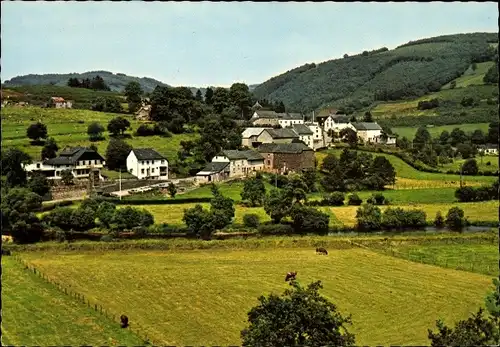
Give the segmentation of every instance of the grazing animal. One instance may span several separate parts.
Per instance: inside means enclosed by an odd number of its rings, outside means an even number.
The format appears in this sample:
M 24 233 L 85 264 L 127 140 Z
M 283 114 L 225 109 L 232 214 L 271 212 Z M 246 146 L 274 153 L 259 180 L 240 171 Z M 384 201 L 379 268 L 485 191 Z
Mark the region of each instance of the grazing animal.
M 328 255 L 328 251 L 324 248 L 322 247 L 318 247 L 320 248 L 316 248 L 316 252 L 317 254 L 321 254 Z
M 11 251 L 10 250 L 2 249 L 1 252 L 2 255 L 10 256 L 11 255 Z
M 285 282 L 289 281 L 289 280 L 291 281 L 296 279 L 297 271 L 293 272 L 288 272 L 285 278 Z
M 124 328 L 128 327 L 129 323 L 128 325 L 128 317 L 125 315 L 121 315 L 120 319 L 121 321 L 121 327 Z

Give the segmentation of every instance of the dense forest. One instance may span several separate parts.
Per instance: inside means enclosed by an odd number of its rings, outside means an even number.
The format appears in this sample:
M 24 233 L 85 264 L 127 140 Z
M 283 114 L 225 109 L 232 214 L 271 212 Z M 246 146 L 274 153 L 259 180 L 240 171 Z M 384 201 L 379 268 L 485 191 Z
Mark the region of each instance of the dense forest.
M 498 41 L 497 33 L 474 33 L 442 36 L 410 42 L 390 51 L 386 47 L 370 52 L 366 51 L 354 56 L 344 55 L 344 58 L 327 61 L 320 64 L 307 64 L 270 79 L 255 88 L 253 91 L 257 99 L 282 100 L 289 111 L 307 111 L 327 106 L 341 107 L 356 110 L 369 105 L 376 101 L 385 101 L 419 97 L 428 93 L 438 91 L 442 86 L 458 77 L 473 63 L 495 60 L 498 56 L 498 50 L 490 44 Z
M 107 71 L 90 71 L 92 72 L 61 74 L 31 74 L 22 76 L 18 76 L 4 82 L 5 87 L 33 85 L 44 85 L 67 86 L 68 79 L 91 80 L 99 75 L 109 87 L 111 91 L 122 92 L 127 84 L 134 81 L 139 83 L 145 92 L 152 92 L 157 85 L 163 86 L 167 86 L 167 84 L 151 78 L 145 77 L 140 78 L 126 75 L 121 73 L 114 73 Z

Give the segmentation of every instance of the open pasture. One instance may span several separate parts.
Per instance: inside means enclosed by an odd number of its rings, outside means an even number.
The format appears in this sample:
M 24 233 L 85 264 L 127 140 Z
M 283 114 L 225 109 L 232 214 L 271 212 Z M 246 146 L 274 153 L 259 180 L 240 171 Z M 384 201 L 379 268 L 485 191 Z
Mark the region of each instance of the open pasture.
M 320 279 L 324 285 L 322 293 L 335 303 L 343 314 L 352 314 L 353 324 L 352 331 L 357 335 L 357 345 L 395 344 L 428 345 L 427 329 L 435 326 L 435 319 L 444 318 L 447 324 L 465 318 L 482 304 L 483 297 L 490 288 L 491 278 L 483 275 L 419 264 L 360 249 L 331 250 L 328 256 L 316 256 L 313 248 L 265 249 L 246 250 L 145 251 L 81 252 L 75 253 L 67 252 L 24 253 L 23 257 L 45 274 L 68 286 L 92 300 L 103 303 L 106 309 L 114 314 L 127 313 L 131 322 L 140 325 L 154 344 L 173 345 L 237 345 L 241 343 L 239 333 L 246 325 L 247 311 L 257 303 L 257 298 L 264 293 L 281 293 L 287 287 L 283 276 L 289 271 L 298 270 L 298 280 L 304 284 Z
M 471 133 L 478 129 L 482 130 L 486 135 L 488 131 L 489 123 L 466 123 L 468 124 L 463 124 L 449 125 L 429 127 L 426 128 L 429 132 L 432 137 L 435 138 L 439 137 L 443 131 L 447 131 L 451 133 L 453 129 L 458 128 L 462 130 L 466 133 Z M 395 127 L 391 130 L 396 134 L 398 134 L 401 138 L 404 137 L 411 141 L 413 140 L 416 133 L 418 127 Z
M 142 345 L 143 341 L 127 330 L 121 329 L 118 322 L 113 322 L 85 305 L 62 293 L 36 275 L 26 270 L 11 257 L 2 257 L 2 345 L 106 345 L 110 346 L 125 345 Z
M 437 184 L 441 187 L 443 187 L 444 182 L 451 182 L 449 183 L 457 186 L 460 181 L 460 175 L 450 175 L 442 173 L 430 173 L 417 170 L 406 163 L 401 159 L 393 155 L 384 153 L 377 153 L 365 152 L 373 155 L 374 157 L 379 156 L 383 156 L 387 158 L 395 168 L 397 179 L 402 178 L 415 180 L 436 181 L 441 181 Z M 496 178 L 492 176 L 464 176 L 463 179 L 467 185 L 471 185 L 471 183 L 476 182 L 484 184 L 491 184 Z M 318 161 L 318 165 L 321 165 L 321 163 L 328 153 L 336 154 L 338 158 L 343 150 L 338 149 L 334 149 L 315 153 Z
M 488 70 L 493 66 L 494 62 L 489 61 L 489 62 L 476 63 L 476 70 L 472 69 L 472 65 L 465 71 L 463 75 L 454 80 L 456 84 L 455 88 L 466 87 L 470 85 L 484 85 L 483 79 Z M 443 90 L 446 89 L 450 89 L 450 83 L 449 83 L 440 88 Z
M 35 160 L 40 159 L 42 146 L 31 146 L 29 138 L 26 137 L 26 131 L 29 125 L 39 120 L 47 126 L 48 136 L 55 139 L 60 149 L 66 146 L 89 146 L 92 142 L 88 139 L 87 130 L 89 124 L 95 121 L 101 124 L 105 129 L 110 120 L 118 116 L 126 117 L 130 122 L 132 130 L 127 131 L 133 138 L 125 139 L 133 148 L 150 147 L 167 157 L 171 162 L 177 155 L 181 141 L 192 140 L 195 134 L 182 134 L 169 137 L 152 136 L 148 137 L 137 137 L 132 135 L 139 126 L 145 122 L 135 120 L 132 115 L 97 112 L 88 110 L 70 109 L 50 109 L 34 107 L 4 107 L 2 111 L 2 144 L 4 148 L 15 147 L 27 153 Z M 104 156 L 110 137 L 106 129 L 104 133 L 105 140 L 94 142 L 100 154 Z

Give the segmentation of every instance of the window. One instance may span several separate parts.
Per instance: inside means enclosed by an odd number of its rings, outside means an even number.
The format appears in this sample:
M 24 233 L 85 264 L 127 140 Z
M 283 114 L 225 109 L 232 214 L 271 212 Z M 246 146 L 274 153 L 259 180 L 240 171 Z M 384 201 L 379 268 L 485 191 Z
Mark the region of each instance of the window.
M 143 161 L 141 161 L 141 164 L 144 165 L 146 163 Z
M 151 171 L 151 173 L 154 173 L 154 170 L 156 169 L 152 168 Z
M 36 165 L 37 168 L 40 168 L 40 164 L 38 162 Z
M 149 165 L 149 161 L 146 161 L 146 164 Z
M 144 174 L 144 169 L 141 169 L 141 174 Z
M 161 160 L 161 164 L 164 164 L 165 161 L 163 160 Z
M 270 160 L 267 160 L 267 165 L 270 165 Z

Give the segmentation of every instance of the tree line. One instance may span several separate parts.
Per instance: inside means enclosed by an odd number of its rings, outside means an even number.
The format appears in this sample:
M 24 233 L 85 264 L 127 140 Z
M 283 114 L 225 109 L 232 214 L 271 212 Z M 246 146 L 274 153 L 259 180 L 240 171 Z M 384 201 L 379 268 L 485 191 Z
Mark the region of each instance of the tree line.
M 80 80 L 77 78 L 69 78 L 67 84 L 67 86 L 74 88 L 83 88 L 95 90 L 105 91 L 109 91 L 111 90 L 107 84 L 105 82 L 103 78 L 98 75 L 97 75 L 91 79 L 87 78 Z

